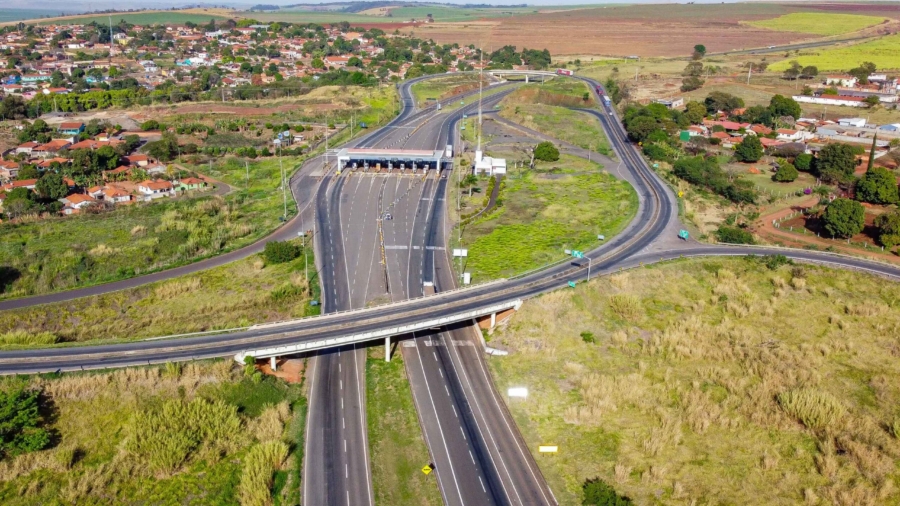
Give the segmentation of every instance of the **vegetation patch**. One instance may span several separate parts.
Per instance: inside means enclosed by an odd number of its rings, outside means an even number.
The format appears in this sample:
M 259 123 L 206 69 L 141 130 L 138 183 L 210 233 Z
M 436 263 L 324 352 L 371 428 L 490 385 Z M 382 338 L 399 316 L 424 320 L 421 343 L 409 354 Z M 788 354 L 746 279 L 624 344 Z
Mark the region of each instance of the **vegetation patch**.
M 814 50 L 809 52 L 805 51 L 799 55 L 771 64 L 767 70 L 779 72 L 791 68 L 792 62 L 796 61 L 802 66 L 816 66 L 820 71 L 829 71 L 848 70 L 856 67 L 865 62 L 873 62 L 878 68 L 891 69 L 900 68 L 900 34 L 894 34 L 863 43 Z
M 420 469 L 431 460 L 422 436 L 412 396 L 399 350 L 390 362 L 385 362 L 380 348 L 375 347 L 367 361 L 366 372 L 366 403 L 369 443 L 371 450 L 371 465 L 375 499 L 378 504 L 394 504 L 441 505 L 442 501 L 435 480 L 423 474 Z
M 0 312 L 0 347 L 33 347 L 50 345 L 61 342 L 79 342 L 108 339 L 132 340 L 164 335 L 240 327 L 267 321 L 276 321 L 318 314 L 318 307 L 310 306 L 309 301 L 318 297 L 318 282 L 314 276 L 310 284 L 305 277 L 307 264 L 305 254 L 289 262 L 265 267 L 262 258 L 256 256 L 180 278 L 107 294 L 29 308 Z M 311 275 L 315 275 L 314 260 L 310 247 L 308 259 Z
M 826 36 L 837 35 L 854 32 L 887 21 L 883 17 L 863 15 L 810 12 L 794 12 L 770 19 L 745 22 L 750 25 L 771 30 L 814 34 Z
M 5 457 L 0 462 L 0 502 L 9 505 L 53 504 L 272 504 L 296 503 L 299 498 L 299 461 L 288 457 L 302 448 L 302 427 L 305 404 L 300 384 L 292 386 L 270 377 L 245 378 L 230 360 L 120 370 L 112 372 L 24 378 L 5 378 L 0 384 L 4 394 L 24 389 L 41 392 L 39 403 L 40 411 L 48 414 L 44 427 L 53 435 L 49 448 Z M 243 399 L 255 399 L 262 393 L 265 405 L 257 412 L 246 411 L 230 394 L 240 390 Z M 282 485 L 273 495 L 274 476 L 283 476 Z
M 501 206 L 498 211 L 465 227 L 463 241 L 470 251 L 465 268 L 477 282 L 517 274 L 563 258 L 565 249 L 589 250 L 599 245 L 596 235 L 601 234 L 610 237 L 623 229 L 631 220 L 637 209 L 637 198 L 633 189 L 626 181 L 617 180 L 598 166 L 563 154 L 558 162 L 539 164 L 536 170 L 509 168 L 509 174 L 505 180 Z
M 595 478 L 609 486 L 593 485 L 589 492 L 606 497 L 628 496 L 637 504 L 897 504 L 900 494 L 894 485 L 900 451 L 896 405 L 900 402 L 900 368 L 895 330 L 900 324 L 900 285 L 862 274 L 791 263 L 782 257 L 750 257 L 679 261 L 623 272 L 573 289 L 556 291 L 529 302 L 506 329 L 494 333 L 492 344 L 509 350 L 511 355 L 488 362 L 500 390 L 516 385 L 529 387 L 528 402 L 509 400 L 510 408 L 530 448 L 536 453 L 539 444 L 559 445 L 558 455 L 534 455 L 561 504 L 580 504 Z M 629 320 L 615 314 L 623 296 L 638 300 L 641 311 Z

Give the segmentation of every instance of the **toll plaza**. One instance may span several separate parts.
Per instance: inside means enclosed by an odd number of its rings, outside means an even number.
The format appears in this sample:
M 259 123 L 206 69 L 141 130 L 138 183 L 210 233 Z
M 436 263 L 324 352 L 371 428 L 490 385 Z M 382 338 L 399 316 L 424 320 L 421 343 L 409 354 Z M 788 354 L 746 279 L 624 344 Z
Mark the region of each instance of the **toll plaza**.
M 360 170 L 364 171 L 389 172 L 393 171 L 412 172 L 443 169 L 445 163 L 449 165 L 450 160 L 444 158 L 445 150 L 422 150 L 400 149 L 366 148 L 343 148 L 337 153 L 338 166 L 340 170 Z

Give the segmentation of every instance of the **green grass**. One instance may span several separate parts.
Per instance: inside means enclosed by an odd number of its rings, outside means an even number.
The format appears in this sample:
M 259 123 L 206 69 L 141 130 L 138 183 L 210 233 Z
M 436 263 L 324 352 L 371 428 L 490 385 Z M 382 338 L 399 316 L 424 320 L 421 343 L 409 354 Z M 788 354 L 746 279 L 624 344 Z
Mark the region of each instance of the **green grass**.
M 848 70 L 855 67 L 864 62 L 873 62 L 879 70 L 900 68 L 900 34 L 894 34 L 863 43 L 805 51 L 800 54 L 772 64 L 767 69 L 771 71 L 783 71 L 790 67 L 790 62 L 795 60 L 803 66 L 815 65 L 820 71 L 831 71 Z
M 106 214 L 57 217 L 18 224 L 5 223 L 0 226 L 4 240 L 0 246 L 0 264 L 15 269 L 20 274 L 0 296 L 15 297 L 52 292 L 117 280 L 186 263 L 250 244 L 277 227 L 283 211 L 278 158 L 250 161 L 250 178 L 248 187 L 244 162 L 235 158 L 220 159 L 213 163 L 211 171 L 208 165 L 197 166 L 197 170 L 232 185 L 234 191 L 223 198 L 199 196 L 195 198 L 161 199 L 154 202 L 123 206 Z M 288 175 L 302 161 L 300 157 L 285 157 L 284 162 Z M 289 217 L 296 213 L 295 205 L 288 205 Z
M 509 401 L 511 411 L 533 453 L 539 444 L 559 444 L 559 455 L 534 455 L 561 505 L 580 504 L 581 486 L 586 479 L 599 477 L 640 504 L 890 504 L 900 503 L 900 491 L 880 485 L 896 478 L 900 441 L 890 432 L 900 397 L 900 365 L 892 353 L 897 341 L 889 329 L 900 327 L 900 285 L 859 273 L 808 266 L 784 266 L 771 270 L 756 260 L 723 258 L 674 262 L 605 277 L 574 289 L 561 290 L 527 302 L 509 328 L 495 333 L 491 342 L 510 350 L 510 356 L 490 359 L 489 364 L 500 391 L 512 385 L 529 387 L 528 402 Z M 622 297 L 637 301 L 637 310 L 620 315 Z M 590 331 L 596 342 L 587 344 L 580 335 Z
M 593 116 L 566 108 L 541 104 L 505 105 L 500 113 L 502 117 L 552 137 L 586 149 L 590 149 L 608 155 L 613 154 L 599 121 Z
M 377 504 L 394 504 L 441 505 L 441 497 L 434 477 L 426 477 L 420 469 L 431 461 L 422 436 L 399 348 L 390 363 L 384 361 L 382 348 L 375 346 L 366 363 L 366 382 L 367 386 L 366 401 L 369 443 L 371 450 L 371 465 L 375 499 Z
M 373 16 L 362 15 L 353 13 L 331 12 L 305 11 L 304 10 L 284 10 L 264 12 L 249 12 L 245 13 L 247 17 L 262 22 L 275 22 L 306 23 L 325 24 L 338 23 L 342 21 L 347 21 L 351 23 L 369 23 L 386 22 L 384 23 L 397 22 L 389 18 L 384 18 Z
M 272 378 L 264 378 L 258 383 L 242 377 L 240 370 L 232 360 L 190 363 L 180 367 L 138 368 L 100 373 L 67 374 L 57 377 L 4 378 L 0 388 L 7 388 L 14 382 L 23 381 L 42 390 L 46 408 L 51 414 L 50 428 L 58 435 L 53 447 L 43 451 L 4 459 L 0 464 L 0 502 L 6 505 L 58 504 L 161 504 L 228 505 L 238 503 L 238 488 L 248 450 L 274 436 L 284 440 L 292 448 L 302 448 L 302 432 L 296 424 L 304 415 L 305 399 L 300 385 L 289 385 Z M 240 429 L 226 434 L 204 436 L 203 443 L 190 452 L 185 463 L 174 473 L 154 473 L 128 443 L 143 413 L 157 414 L 163 405 L 181 402 L 223 401 L 232 409 L 240 407 L 229 399 L 235 396 L 251 402 L 287 403 L 287 419 L 273 418 L 271 410 L 262 415 L 239 411 Z M 278 494 L 283 497 L 299 497 L 299 467 L 290 455 L 280 472 L 289 475 Z M 169 427 L 157 434 L 164 439 L 179 428 Z M 74 453 L 73 462 L 65 455 Z
M 318 282 L 315 277 L 314 259 L 310 249 L 309 262 L 312 277 L 312 295 L 308 293 L 304 275 L 305 263 L 303 256 L 291 262 L 263 267 L 263 261 L 256 256 L 194 274 L 123 291 L 30 308 L 0 312 L 0 336 L 13 332 L 30 338 L 6 339 L 0 342 L 2 346 L 52 344 L 44 336 L 52 336 L 62 343 L 78 343 L 96 340 L 132 340 L 165 335 L 240 327 L 267 321 L 275 321 L 318 314 L 318 308 L 309 305 L 310 297 L 318 298 Z
M 502 205 L 495 211 L 466 227 L 463 234 L 463 244 L 470 249 L 465 270 L 470 272 L 476 282 L 517 274 L 565 258 L 564 249 L 588 250 L 600 245 L 595 236 L 602 234 L 609 238 L 623 229 L 635 214 L 637 207 L 637 197 L 632 187 L 626 182 L 618 180 L 601 169 L 600 165 L 564 155 L 559 162 L 541 164 L 536 171 L 510 168 L 501 193 Z
M 418 6 L 414 7 L 402 7 L 391 10 L 392 18 L 384 18 L 388 21 L 402 21 L 411 19 L 424 20 L 429 12 L 437 22 L 451 22 L 472 21 L 484 18 L 490 18 L 507 17 L 537 13 L 538 9 L 534 7 L 496 8 L 463 8 L 448 6 Z
M 168 11 L 166 12 L 130 13 L 115 13 L 111 14 L 113 24 L 117 23 L 121 20 L 125 20 L 128 23 L 138 25 L 171 24 L 183 24 L 187 22 L 193 22 L 199 24 L 208 24 L 211 19 L 217 20 L 222 20 L 227 19 L 222 16 L 210 14 L 201 14 L 187 13 L 175 11 Z M 62 23 L 75 24 L 88 24 L 94 22 L 104 25 L 109 23 L 110 19 L 108 15 L 100 15 L 98 16 L 88 16 L 68 18 L 63 21 L 41 21 L 37 24 L 58 24 Z
M 794 12 L 770 19 L 745 22 L 746 24 L 771 30 L 804 33 L 827 36 L 844 34 L 853 32 L 882 23 L 886 19 L 882 17 L 862 15 L 813 12 Z
M 461 87 L 478 86 L 478 76 L 474 74 L 463 74 L 442 78 L 429 79 L 412 85 L 411 90 L 419 107 L 424 106 L 427 99 L 441 100 L 445 95 L 449 95 L 451 91 Z M 487 83 L 484 87 L 487 88 Z

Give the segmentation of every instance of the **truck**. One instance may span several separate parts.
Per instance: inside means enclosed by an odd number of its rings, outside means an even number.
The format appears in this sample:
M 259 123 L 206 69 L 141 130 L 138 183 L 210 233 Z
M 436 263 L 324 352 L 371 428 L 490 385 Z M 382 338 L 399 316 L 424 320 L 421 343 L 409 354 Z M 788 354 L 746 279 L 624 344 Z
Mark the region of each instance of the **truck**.
M 611 101 L 608 95 L 603 95 L 602 97 L 605 105 L 608 106 L 612 105 L 611 104 Z
M 448 144 L 446 147 L 445 156 L 447 158 L 452 158 L 453 156 L 453 146 Z
M 560 68 L 556 70 L 556 74 L 559 75 L 572 76 L 574 75 L 574 71 L 566 69 L 562 69 Z
M 595 88 L 597 94 L 601 96 L 603 96 L 604 95 L 602 87 L 599 85 L 598 84 Z

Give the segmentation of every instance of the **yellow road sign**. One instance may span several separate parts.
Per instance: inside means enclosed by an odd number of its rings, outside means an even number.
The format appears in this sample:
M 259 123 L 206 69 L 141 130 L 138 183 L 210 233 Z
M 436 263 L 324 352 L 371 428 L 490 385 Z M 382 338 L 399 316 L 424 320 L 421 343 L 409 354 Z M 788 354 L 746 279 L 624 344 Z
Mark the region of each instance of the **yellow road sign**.
M 430 474 L 433 470 L 432 466 L 426 465 L 422 468 L 422 471 L 426 476 Z

